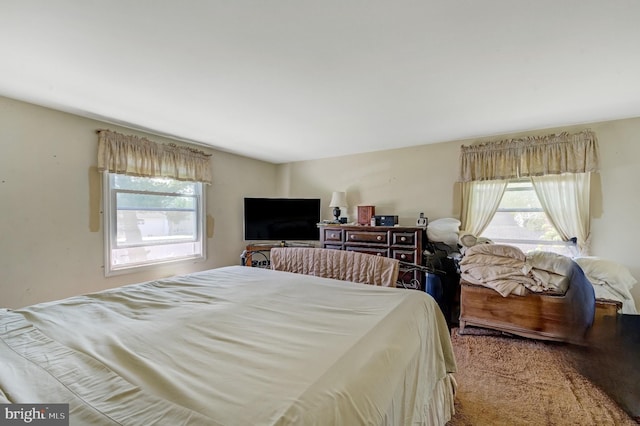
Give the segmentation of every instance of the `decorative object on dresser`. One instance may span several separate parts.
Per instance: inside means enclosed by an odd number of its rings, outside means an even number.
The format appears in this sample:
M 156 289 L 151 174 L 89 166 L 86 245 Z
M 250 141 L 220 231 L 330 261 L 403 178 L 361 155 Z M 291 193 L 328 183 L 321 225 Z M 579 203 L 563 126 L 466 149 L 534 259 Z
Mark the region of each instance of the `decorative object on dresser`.
M 374 216 L 375 212 L 375 206 L 358 206 L 358 224 L 363 225 L 370 225 L 371 221 L 371 218 Z
M 419 217 L 416 221 L 416 226 L 421 227 L 426 227 L 428 224 L 428 218 L 424 216 L 424 214 L 422 211 L 419 215 Z
M 336 222 L 340 222 L 341 207 L 346 207 L 348 206 L 346 198 L 346 192 L 333 192 L 329 207 L 333 207 L 333 213 Z
M 341 250 L 355 251 L 393 258 L 405 263 L 413 264 L 424 267 L 424 258 L 422 254 L 426 243 L 426 236 L 424 228 L 406 227 L 371 226 L 367 227 L 359 226 L 335 226 L 329 225 L 321 228 L 320 237 L 320 244 L 322 248 Z M 400 281 L 410 284 L 408 286 L 424 290 L 425 286 L 425 275 L 424 268 L 414 268 L 408 269 L 401 266 L 400 271 Z
M 388 215 L 376 215 L 374 216 L 375 220 L 375 226 L 394 226 L 398 224 L 398 216 Z

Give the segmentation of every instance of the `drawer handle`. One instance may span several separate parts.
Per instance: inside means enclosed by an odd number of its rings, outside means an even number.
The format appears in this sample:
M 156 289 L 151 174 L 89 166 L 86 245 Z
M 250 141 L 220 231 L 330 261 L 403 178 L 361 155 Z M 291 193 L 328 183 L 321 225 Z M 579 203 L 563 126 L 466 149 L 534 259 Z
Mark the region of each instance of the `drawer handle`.
M 406 237 L 403 236 L 399 239 L 404 242 L 405 240 L 406 242 Z
M 382 236 L 377 236 L 377 240 L 382 240 Z
M 400 259 L 405 259 L 406 257 L 405 253 L 404 255 L 403 253 L 400 257 L 402 258 Z
M 351 235 L 351 239 L 355 239 L 355 235 Z
M 331 238 L 335 238 L 336 236 L 336 234 L 331 234 L 330 236 Z

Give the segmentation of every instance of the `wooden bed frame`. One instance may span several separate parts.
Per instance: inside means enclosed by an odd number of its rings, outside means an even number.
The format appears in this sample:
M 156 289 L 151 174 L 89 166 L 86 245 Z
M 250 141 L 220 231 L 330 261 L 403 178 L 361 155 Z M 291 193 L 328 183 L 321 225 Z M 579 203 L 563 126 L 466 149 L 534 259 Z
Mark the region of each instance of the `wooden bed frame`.
M 532 293 L 526 296 L 509 295 L 505 298 L 493 289 L 461 281 L 461 294 L 459 334 L 464 334 L 466 325 L 492 329 L 531 338 L 555 341 L 563 341 L 574 340 L 576 330 L 572 330 L 567 320 L 566 307 L 568 300 L 565 295 L 553 295 Z M 615 316 L 622 306 L 620 302 L 598 299 L 596 303 L 596 308 L 594 321 L 599 321 L 605 316 Z

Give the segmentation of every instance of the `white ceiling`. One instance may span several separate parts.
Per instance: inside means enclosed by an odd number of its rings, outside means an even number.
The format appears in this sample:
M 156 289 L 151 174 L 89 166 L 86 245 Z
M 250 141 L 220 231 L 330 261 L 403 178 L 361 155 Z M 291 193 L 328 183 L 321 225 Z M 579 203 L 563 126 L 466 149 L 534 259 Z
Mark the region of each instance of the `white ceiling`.
M 0 95 L 185 140 L 276 163 L 310 159 L 591 122 L 640 116 L 640 1 L 636 0 L 237 0 L 0 0 Z

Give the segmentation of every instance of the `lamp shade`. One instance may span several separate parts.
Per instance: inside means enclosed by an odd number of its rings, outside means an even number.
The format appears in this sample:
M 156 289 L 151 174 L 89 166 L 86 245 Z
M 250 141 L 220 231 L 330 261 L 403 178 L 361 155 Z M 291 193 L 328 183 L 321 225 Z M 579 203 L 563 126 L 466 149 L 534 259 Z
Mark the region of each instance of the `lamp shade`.
M 346 192 L 333 192 L 329 207 L 347 207 Z

